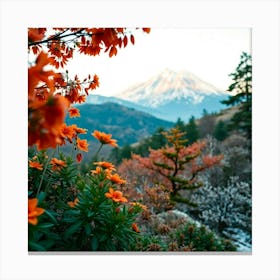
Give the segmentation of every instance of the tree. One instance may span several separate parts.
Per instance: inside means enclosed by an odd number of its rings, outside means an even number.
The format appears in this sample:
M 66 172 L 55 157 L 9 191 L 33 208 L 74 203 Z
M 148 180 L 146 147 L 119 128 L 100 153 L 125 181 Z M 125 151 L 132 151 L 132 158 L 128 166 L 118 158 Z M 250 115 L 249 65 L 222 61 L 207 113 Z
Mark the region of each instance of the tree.
M 165 138 L 162 133 L 166 130 L 162 127 L 159 127 L 152 135 L 149 142 L 150 142 L 150 148 L 154 149 L 158 149 L 161 148 L 167 144 L 166 138 Z
M 184 131 L 185 127 L 185 124 L 183 120 L 179 117 L 176 122 L 174 126 L 176 128 L 181 131 Z
M 169 193 L 171 202 L 173 203 L 177 202 L 184 203 L 191 206 L 197 206 L 195 202 L 190 201 L 187 197 L 182 194 L 182 191 L 189 191 L 197 189 L 204 185 L 197 179 L 197 175 L 201 172 L 215 165 L 219 164 L 222 159 L 222 155 L 216 156 L 207 155 L 201 156 L 201 150 L 205 147 L 206 143 L 204 142 L 197 142 L 190 145 L 186 146 L 187 141 L 184 137 L 185 133 L 180 131 L 176 128 L 174 128 L 169 131 L 163 133 L 169 144 L 160 149 L 156 150 L 151 149 L 149 157 L 145 158 L 135 155 L 132 158 L 136 160 L 146 169 L 153 171 L 155 183 L 159 183 L 165 187 L 165 191 Z
M 221 184 L 220 186 L 213 186 L 207 182 L 203 190 L 199 190 L 193 195 L 193 199 L 197 200 L 201 206 L 199 209 L 201 220 L 207 225 L 221 234 L 222 234 L 225 229 L 230 227 L 242 229 L 247 232 L 251 233 L 251 217 L 252 213 L 251 204 L 252 204 L 251 197 L 251 188 L 249 183 L 240 181 L 239 177 L 230 177 L 225 185 Z
M 225 123 L 224 122 L 220 120 L 216 125 L 214 130 L 213 135 L 217 140 L 222 141 L 226 138 L 227 138 L 228 134 L 227 128 Z
M 243 52 L 240 59 L 240 62 L 234 72 L 229 75 L 233 78 L 233 83 L 229 86 L 228 91 L 235 94 L 231 96 L 226 100 L 222 101 L 222 103 L 231 106 L 239 105 L 239 111 L 235 114 L 231 120 L 230 129 L 237 129 L 246 134 L 248 138 L 251 138 L 252 116 L 252 56 L 244 52 Z
M 195 117 L 193 116 L 188 120 L 190 121 L 186 124 L 185 129 L 187 133 L 188 144 L 191 144 L 195 142 L 199 139 L 199 134 L 198 127 L 195 121 Z
M 37 145 L 38 149 L 54 148 L 65 143 L 60 134 L 63 128 L 66 115 L 68 113 L 72 116 L 79 116 L 79 109 L 72 107 L 73 104 L 84 102 L 89 92 L 99 86 L 99 76 L 90 74 L 82 80 L 76 75 L 72 77 L 65 68 L 70 59 L 78 52 L 85 55 L 94 56 L 98 55 L 103 52 L 108 53 L 110 57 L 117 55 L 119 49 L 127 47 L 129 38 L 132 45 L 136 41 L 130 29 L 123 28 L 28 28 L 28 40 L 29 62 L 30 66 L 28 70 L 28 146 Z M 143 31 L 149 33 L 150 28 L 142 28 Z

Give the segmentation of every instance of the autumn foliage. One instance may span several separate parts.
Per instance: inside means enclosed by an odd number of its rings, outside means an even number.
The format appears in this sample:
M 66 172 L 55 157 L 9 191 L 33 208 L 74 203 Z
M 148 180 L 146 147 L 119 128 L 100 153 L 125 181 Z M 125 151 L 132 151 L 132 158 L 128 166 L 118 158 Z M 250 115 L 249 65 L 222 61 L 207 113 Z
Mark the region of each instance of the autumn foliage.
M 204 170 L 220 163 L 223 157 L 222 155 L 211 156 L 210 154 L 203 155 L 202 152 L 206 145 L 206 141 L 199 141 L 189 145 L 186 144 L 187 140 L 182 138 L 186 133 L 180 132 L 176 127 L 167 132 L 162 132 L 163 136 L 168 140 L 168 144 L 163 148 L 155 150 L 151 149 L 148 157 L 142 157 L 138 155 L 133 155 L 131 160 L 125 161 L 120 167 L 120 172 L 132 179 L 131 173 L 134 173 L 134 181 L 136 174 L 140 171 L 133 172 L 133 170 L 141 170 L 140 172 L 146 172 L 146 178 L 151 187 L 152 188 L 146 187 L 145 193 L 149 194 L 155 205 L 155 198 L 164 197 L 166 201 L 173 203 L 179 202 L 194 206 L 196 206 L 196 204 L 188 199 L 186 192 L 197 189 L 203 186 L 203 183 L 197 179 L 197 175 Z M 155 193 L 155 185 L 158 190 Z
M 32 151 L 28 160 L 29 172 L 29 202 L 28 211 L 29 233 L 29 249 L 34 250 L 74 250 L 128 249 L 131 243 L 137 236 L 140 230 L 135 222 L 135 217 L 141 209 L 137 206 L 133 208 L 118 186 L 125 184 L 125 180 L 118 175 L 114 166 L 108 162 L 95 162 L 96 169 L 89 172 L 87 179 L 82 178 L 78 171 L 77 165 L 81 163 L 83 158 L 82 153 L 88 152 L 89 144 L 82 136 L 88 131 L 74 124 L 69 126 L 65 122 L 67 114 L 71 118 L 80 117 L 80 110 L 74 106 L 84 102 L 89 93 L 99 87 L 99 77 L 94 73 L 80 79 L 76 73 L 72 77 L 66 68 L 69 61 L 78 53 L 90 56 L 95 56 L 105 52 L 111 57 L 116 55 L 121 48 L 125 48 L 130 43 L 135 45 L 135 39 L 133 33 L 138 29 L 115 28 L 28 28 L 28 39 L 29 64 L 28 73 L 28 144 Z M 90 134 L 99 141 L 100 147 L 96 153 L 96 158 L 103 145 L 117 146 L 117 142 L 111 135 L 95 130 Z M 67 157 L 58 151 L 58 147 L 66 144 L 73 145 L 72 157 Z M 104 212 L 109 214 L 100 217 L 100 225 L 96 217 Z M 141 32 L 150 33 L 150 28 L 141 28 Z M 54 152 L 50 155 L 46 152 L 50 147 Z M 122 230 L 118 229 L 120 222 Z
M 65 144 L 61 138 L 61 132 L 67 112 L 72 117 L 78 117 L 79 113 L 78 109 L 72 106 L 76 103 L 83 103 L 90 91 L 95 90 L 99 85 L 99 77 L 95 74 L 90 74 L 82 79 L 77 76 L 70 77 L 68 71 L 64 70 L 69 60 L 73 58 L 76 52 L 91 56 L 96 56 L 103 52 L 109 54 L 109 57 L 116 55 L 121 48 L 125 48 L 128 44 L 129 39 L 132 44 L 136 43 L 134 36 L 128 28 L 54 28 L 50 30 L 45 28 L 28 28 L 28 49 L 31 56 L 32 52 L 35 58 L 28 70 L 28 140 L 29 146 L 36 144 L 39 150 L 50 148 L 54 148 L 58 145 Z M 141 28 L 144 32 L 149 33 L 150 28 Z M 86 146 L 83 142 L 83 149 L 86 150 Z
M 147 231 L 153 214 L 172 209 L 177 202 L 192 204 L 185 192 L 201 187 L 197 174 L 212 166 L 220 163 L 222 156 L 202 155 L 205 142 L 197 142 L 189 145 L 182 139 L 183 133 L 176 129 L 162 133 L 169 143 L 165 147 L 157 150 L 150 150 L 150 155 L 145 158 L 135 155 L 132 160 L 123 162 L 119 167 L 98 157 L 103 145 L 118 147 L 117 140 L 110 134 L 92 128 L 89 132 L 75 124 L 69 125 L 65 122 L 67 116 L 74 118 L 82 117 L 79 110 L 75 105 L 85 102 L 89 93 L 99 87 L 99 77 L 95 72 L 81 78 L 75 72 L 72 76 L 66 68 L 69 61 L 78 53 L 93 57 L 97 55 L 106 54 L 110 57 L 117 55 L 121 49 L 136 43 L 135 32 L 150 33 L 150 28 L 133 29 L 123 28 L 28 28 L 28 39 L 29 66 L 28 71 L 28 143 L 29 147 L 28 164 L 28 242 L 30 251 L 113 251 L 198 250 L 226 250 L 225 246 L 218 246 L 213 234 L 205 236 L 205 231 L 191 226 L 193 232 L 197 231 L 195 244 L 189 236 L 190 226 L 172 232 L 170 224 L 157 224 L 157 232 L 152 233 Z M 99 147 L 96 151 L 90 168 L 82 171 L 83 154 L 89 151 L 89 143 L 82 136 L 88 133 L 99 141 Z M 165 246 L 157 242 L 157 233 L 167 234 L 171 232 L 169 243 Z M 67 144 L 73 148 L 70 156 L 61 152 L 60 147 Z M 187 226 L 186 220 L 182 223 Z

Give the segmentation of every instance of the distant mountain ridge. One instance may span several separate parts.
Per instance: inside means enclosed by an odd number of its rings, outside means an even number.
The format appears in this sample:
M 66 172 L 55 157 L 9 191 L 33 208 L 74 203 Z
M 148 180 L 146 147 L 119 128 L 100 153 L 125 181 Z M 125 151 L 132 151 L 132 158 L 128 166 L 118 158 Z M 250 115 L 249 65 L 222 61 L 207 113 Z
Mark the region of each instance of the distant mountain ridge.
M 114 103 L 130 108 L 150 114 L 155 115 L 160 113 L 158 110 L 143 106 L 142 105 L 119 98 L 111 96 L 110 97 L 99 95 L 93 94 L 89 94 L 91 95 L 88 95 L 86 100 L 86 104 L 93 104 L 95 105 L 107 103 Z
M 84 104 L 79 106 L 81 117 L 72 119 L 67 117 L 66 124 L 76 124 L 80 127 L 88 129 L 88 134 L 81 137 L 90 141 L 94 140 L 91 134 L 94 130 L 98 130 L 112 134 L 114 139 L 117 139 L 120 146 L 134 143 L 152 134 L 159 127 L 169 128 L 175 125 L 171 122 L 159 119 L 149 114 L 111 102 L 100 104 Z

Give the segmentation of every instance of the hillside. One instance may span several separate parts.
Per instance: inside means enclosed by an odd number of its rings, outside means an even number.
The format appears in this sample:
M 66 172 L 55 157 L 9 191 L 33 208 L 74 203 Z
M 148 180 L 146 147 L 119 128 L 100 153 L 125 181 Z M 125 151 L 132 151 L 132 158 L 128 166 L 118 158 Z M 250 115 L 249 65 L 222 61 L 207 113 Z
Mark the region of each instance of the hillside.
M 107 102 L 107 103 L 94 105 L 92 104 L 86 104 L 79 106 L 81 117 L 72 119 L 67 118 L 66 122 L 69 124 L 76 124 L 80 127 L 88 129 L 88 133 L 83 138 L 93 142 L 94 138 L 90 135 L 94 130 L 98 130 L 112 134 L 114 139 L 117 139 L 119 146 L 122 146 L 126 144 L 131 144 L 137 142 L 153 133 L 158 127 L 163 127 L 167 128 L 171 127 L 173 123 L 156 118 L 149 114 L 130 108 L 128 108 L 119 104 Z

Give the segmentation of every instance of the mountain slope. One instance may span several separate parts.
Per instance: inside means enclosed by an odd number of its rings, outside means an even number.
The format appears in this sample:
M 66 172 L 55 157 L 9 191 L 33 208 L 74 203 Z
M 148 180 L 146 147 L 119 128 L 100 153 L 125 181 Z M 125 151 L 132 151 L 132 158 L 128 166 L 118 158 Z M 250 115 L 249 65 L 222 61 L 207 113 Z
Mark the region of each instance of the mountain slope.
M 115 103 L 126 107 L 135 109 L 135 110 L 144 112 L 150 114 L 155 115 L 160 113 L 158 110 L 143 106 L 140 104 L 139 104 L 122 99 L 116 97 L 110 96 L 110 97 L 93 94 L 89 94 L 91 95 L 88 95 L 86 100 L 86 104 L 95 104 L 93 105 L 108 103 Z
M 219 102 L 227 98 L 228 94 L 203 81 L 193 74 L 187 71 L 176 72 L 169 69 L 165 69 L 161 72 L 147 81 L 129 88 L 117 95 L 118 98 L 144 106 L 152 110 L 156 109 L 155 116 L 169 120 L 175 121 L 179 117 L 187 121 L 192 115 L 199 117 L 204 109 L 211 112 L 223 109 L 226 107 Z
M 121 146 L 125 144 L 131 144 L 137 142 L 141 139 L 150 135 L 159 127 L 163 127 L 167 128 L 171 127 L 173 123 L 156 118 L 151 115 L 114 103 L 106 103 L 97 105 L 85 104 L 79 106 L 81 117 L 73 119 L 67 118 L 67 124 L 76 124 L 80 127 L 88 129 L 88 134 L 82 137 L 91 141 L 94 139 L 90 134 L 95 130 L 99 130 L 113 135 L 113 138 L 118 140 L 118 144 Z

